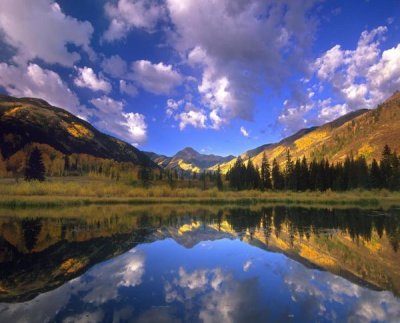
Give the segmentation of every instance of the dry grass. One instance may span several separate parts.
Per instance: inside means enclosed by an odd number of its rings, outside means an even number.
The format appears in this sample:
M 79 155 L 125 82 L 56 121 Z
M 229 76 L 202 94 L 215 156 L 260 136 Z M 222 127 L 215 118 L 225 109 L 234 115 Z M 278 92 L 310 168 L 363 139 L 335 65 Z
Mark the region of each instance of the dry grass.
M 153 186 L 149 188 L 134 187 L 125 183 L 118 183 L 106 180 L 91 180 L 87 178 L 61 179 L 44 182 L 0 182 L 0 205 L 6 206 L 29 205 L 71 205 L 94 204 L 111 204 L 128 203 L 132 204 L 147 203 L 216 203 L 245 204 L 266 203 L 299 204 L 341 205 L 350 204 L 356 205 L 391 206 L 400 206 L 400 192 L 391 192 L 386 190 L 334 192 L 330 191 L 322 192 L 281 192 L 271 191 L 263 192 L 255 190 L 239 191 L 219 191 L 215 188 L 204 190 L 196 188 L 177 188 L 172 190 L 166 185 Z

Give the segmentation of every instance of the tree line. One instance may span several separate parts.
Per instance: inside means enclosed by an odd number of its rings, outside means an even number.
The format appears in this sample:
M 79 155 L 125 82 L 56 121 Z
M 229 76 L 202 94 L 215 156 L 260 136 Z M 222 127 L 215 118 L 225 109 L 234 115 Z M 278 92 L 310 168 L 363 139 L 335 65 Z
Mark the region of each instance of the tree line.
M 396 152 L 392 152 L 389 146 L 385 145 L 383 149 L 381 158 L 379 162 L 375 158 L 369 166 L 364 156 L 357 157 L 349 156 L 342 162 L 330 163 L 328 159 L 322 159 L 318 161 L 314 159 L 309 163 L 305 156 L 300 159 L 293 160 L 289 149 L 287 150 L 285 163 L 283 168 L 280 167 L 276 159 L 270 164 L 264 152 L 260 168 L 255 166 L 250 158 L 246 164 L 239 155 L 234 165 L 226 174 L 226 178 L 229 182 L 230 187 L 237 190 L 252 189 L 269 190 L 267 189 L 299 191 L 314 190 L 324 191 L 329 189 L 337 191 L 342 191 L 360 188 L 363 189 L 375 189 L 384 188 L 392 190 L 400 190 L 400 157 Z

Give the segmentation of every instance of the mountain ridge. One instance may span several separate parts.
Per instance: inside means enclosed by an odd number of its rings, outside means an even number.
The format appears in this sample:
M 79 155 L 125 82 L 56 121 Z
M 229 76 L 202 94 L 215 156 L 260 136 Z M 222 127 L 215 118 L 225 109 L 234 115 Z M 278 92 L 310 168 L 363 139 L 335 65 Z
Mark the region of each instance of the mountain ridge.
M 0 95 L 0 149 L 2 154 L 5 159 L 9 158 L 29 144 L 45 144 L 66 155 L 75 154 L 87 154 L 95 157 L 114 160 L 118 162 L 130 162 L 136 165 L 146 165 L 152 167 L 157 167 L 147 156 L 135 147 L 121 140 L 101 132 L 88 122 L 79 118 L 66 110 L 51 105 L 44 100 L 35 98 L 18 98 L 4 95 Z
M 287 149 L 289 149 L 293 159 L 301 158 L 304 156 L 310 159 L 319 159 L 326 158 L 331 162 L 343 162 L 346 157 L 351 155 L 356 156 L 363 155 L 369 163 L 375 158 L 379 160 L 384 145 L 387 144 L 394 150 L 400 150 L 400 106 L 400 92 L 397 91 L 383 103 L 378 105 L 375 109 L 360 109 L 349 113 L 334 120 L 321 125 L 303 129 L 288 137 L 284 138 L 278 142 L 260 146 L 250 151 L 257 152 L 252 155 L 248 155 L 246 151 L 240 155 L 242 159 L 246 159 L 251 158 L 254 164 L 260 167 L 264 152 L 271 164 L 274 158 L 282 165 L 285 161 Z M 219 165 L 224 174 L 233 166 L 237 159 L 237 157 L 228 162 L 213 166 L 208 170 L 215 171 Z
M 176 154 L 170 157 L 152 152 L 145 152 L 156 164 L 165 169 L 186 171 L 187 172 L 196 172 L 198 173 L 215 165 L 222 162 L 227 162 L 235 157 L 231 155 L 225 157 L 213 154 L 202 154 L 191 147 L 185 147 L 177 152 Z

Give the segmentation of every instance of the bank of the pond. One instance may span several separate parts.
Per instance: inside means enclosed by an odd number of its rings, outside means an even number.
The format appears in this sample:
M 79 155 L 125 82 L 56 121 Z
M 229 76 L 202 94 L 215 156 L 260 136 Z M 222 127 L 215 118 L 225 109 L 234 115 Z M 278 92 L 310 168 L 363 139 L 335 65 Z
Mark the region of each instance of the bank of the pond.
M 242 205 L 265 204 L 304 205 L 313 205 L 338 206 L 342 205 L 400 207 L 400 192 L 391 192 L 387 190 L 359 190 L 340 192 L 328 191 L 324 192 L 314 191 L 301 192 L 283 191 L 261 191 L 255 190 L 235 191 L 229 190 L 219 191 L 215 188 L 204 190 L 197 188 L 178 188 L 172 189 L 167 185 L 155 185 L 148 188 L 136 187 L 125 183 L 79 178 L 75 180 L 61 180 L 41 182 L 0 182 L 0 207 L 49 207 L 89 205 L 94 204 L 100 205 L 127 204 L 157 204 L 161 203 L 180 204 L 231 204 Z
M 59 207 L 70 206 L 93 205 L 108 205 L 129 204 L 134 205 L 153 204 L 198 204 L 221 205 L 245 205 L 268 204 L 293 205 L 306 205 L 341 206 L 346 205 L 353 206 L 386 207 L 393 207 L 400 206 L 400 198 L 396 195 L 390 195 L 383 197 L 370 197 L 368 193 L 361 193 L 345 195 L 341 194 L 307 193 L 279 192 L 264 193 L 260 196 L 241 196 L 240 191 L 235 194 L 228 194 L 228 196 L 203 196 L 195 197 L 191 196 L 183 197 L 185 196 L 167 197 L 163 196 L 141 197 L 104 197 L 44 195 L 29 196 L 25 195 L 3 196 L 0 197 L 0 206 L 9 208 L 24 207 Z M 250 195 L 249 192 L 242 192 L 246 195 Z

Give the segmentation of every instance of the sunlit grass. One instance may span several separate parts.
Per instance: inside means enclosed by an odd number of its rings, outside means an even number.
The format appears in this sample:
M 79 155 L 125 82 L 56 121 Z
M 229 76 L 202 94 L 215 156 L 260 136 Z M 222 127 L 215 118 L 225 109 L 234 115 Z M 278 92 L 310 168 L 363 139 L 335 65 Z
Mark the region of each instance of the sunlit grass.
M 400 192 L 391 192 L 387 190 L 373 190 L 369 191 L 357 190 L 342 192 L 334 192 L 329 190 L 325 192 L 311 192 L 269 191 L 263 192 L 256 190 L 235 191 L 229 190 L 219 191 L 215 188 L 203 190 L 198 188 L 181 188 L 171 189 L 167 184 L 154 185 L 147 188 L 130 185 L 126 183 L 106 180 L 90 180 L 86 178 L 60 179 L 43 182 L 0 182 L 0 205 L 7 206 L 44 204 L 51 205 L 99 204 L 136 203 L 162 203 L 166 202 L 181 203 L 201 202 L 206 203 L 224 203 L 245 204 L 262 203 L 303 204 L 324 204 L 339 205 L 344 204 L 367 205 L 379 205 L 384 204 L 394 206 L 400 206 Z

